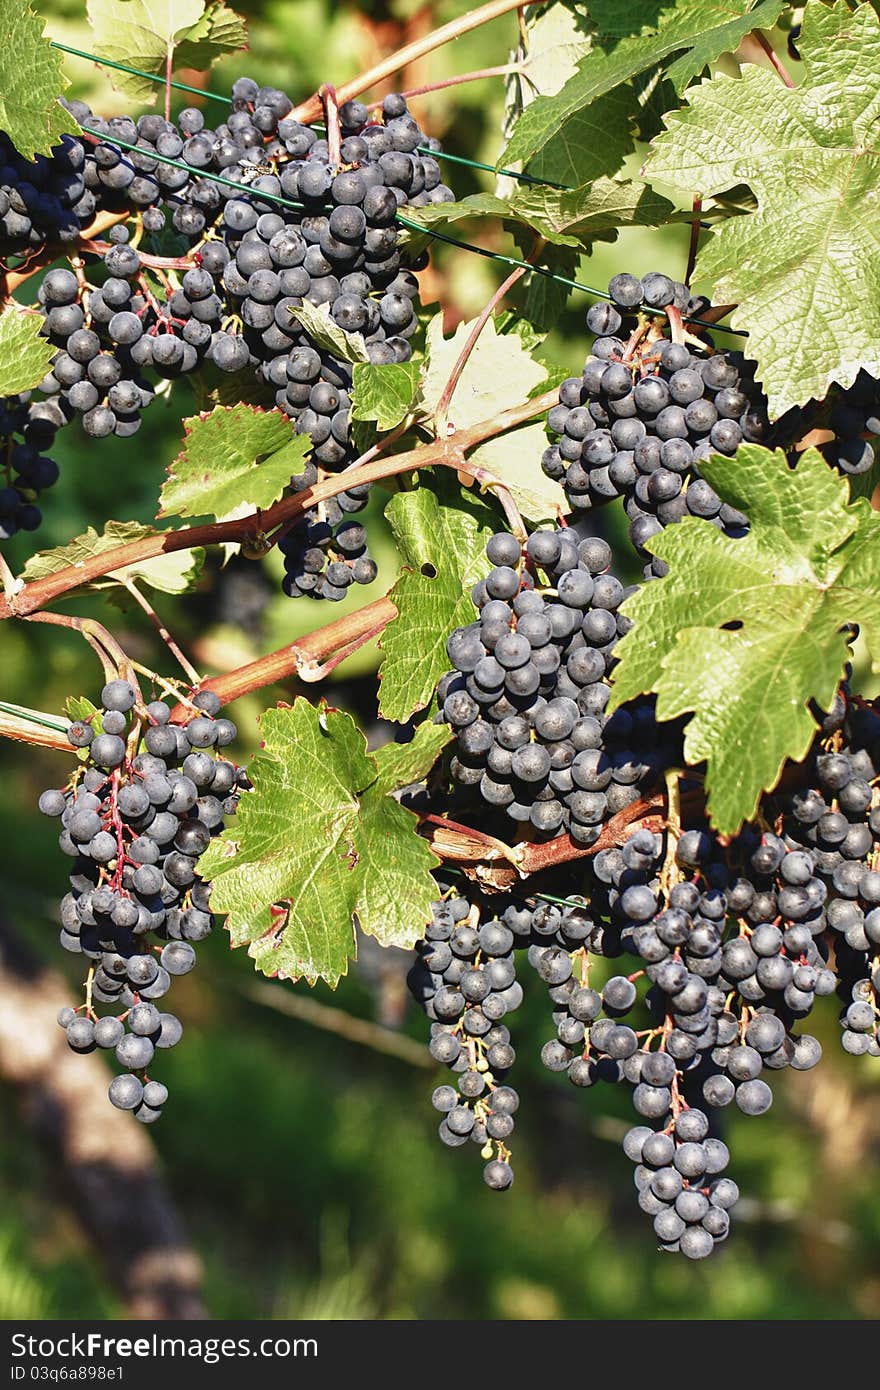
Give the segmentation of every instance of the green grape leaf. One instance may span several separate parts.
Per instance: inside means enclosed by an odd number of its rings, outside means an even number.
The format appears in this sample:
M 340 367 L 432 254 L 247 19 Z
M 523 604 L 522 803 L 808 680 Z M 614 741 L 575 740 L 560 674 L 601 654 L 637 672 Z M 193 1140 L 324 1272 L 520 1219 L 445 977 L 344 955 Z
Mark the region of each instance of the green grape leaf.
M 633 88 L 628 85 L 616 88 L 562 122 L 547 142 L 527 164 L 527 172 L 536 177 L 564 185 L 572 190 L 602 177 L 617 174 L 626 158 L 634 149 L 633 127 L 639 111 L 639 104 Z
M 101 534 L 91 527 L 65 545 L 38 552 L 29 558 L 20 576 L 26 583 L 43 578 L 69 566 L 80 564 L 94 556 L 157 534 L 155 529 L 133 521 L 121 522 L 111 520 L 107 522 Z M 193 587 L 201 572 L 205 556 L 202 547 L 187 551 L 178 551 L 145 560 L 113 572 L 85 588 L 100 589 L 125 580 L 138 580 L 159 591 L 171 594 L 182 594 Z
M 71 722 L 89 720 L 94 734 L 97 735 L 103 731 L 103 710 L 99 710 L 87 697 L 68 696 L 64 704 L 64 713 Z M 78 762 L 85 762 L 88 758 L 88 748 L 82 748 L 74 749 L 71 744 L 71 754 L 75 753 Z
M 272 410 L 275 405 L 275 387 L 254 372 L 253 368 L 249 367 L 233 373 L 218 371 L 211 379 L 211 383 L 199 398 L 200 405 L 207 411 L 217 405 L 229 407 L 243 403 L 267 410 Z
M 529 163 L 526 171 L 538 178 L 575 188 L 600 176 L 615 174 L 633 148 L 632 126 L 639 106 L 632 88 L 620 87 L 586 110 L 575 112 L 570 119 L 560 124 L 542 150 Z M 586 9 L 557 3 L 537 12 L 535 6 L 524 12 L 527 40 L 513 56 L 520 69 L 508 79 L 503 133 L 506 139 L 523 110 L 538 98 L 555 95 L 577 71 L 579 61 L 590 51 L 592 31 Z M 515 184 L 501 174 L 495 191 L 507 197 Z
M 592 183 L 570 190 L 523 185 L 507 200 L 488 194 L 471 195 L 458 202 L 432 205 L 408 210 L 409 217 L 428 229 L 438 225 L 442 228 L 463 218 L 490 217 L 524 227 L 554 245 L 583 248 L 598 240 L 613 241 L 622 226 L 659 226 L 675 217 L 672 203 L 641 183 L 599 177 Z
M 379 711 L 383 718 L 401 722 L 431 701 L 438 679 L 449 668 L 445 645 L 447 633 L 474 620 L 475 610 L 469 592 L 472 585 L 490 570 L 484 553 L 486 541 L 499 525 L 497 514 L 477 494 L 461 488 L 444 474 L 436 477 L 420 476 L 418 485 L 412 491 L 397 493 L 384 510 L 405 566 L 389 595 L 398 613 L 381 637 Z
M 549 331 L 555 327 L 568 302 L 572 288 L 546 275 L 533 274 L 526 277 L 526 289 L 523 302 L 523 314 L 538 330 Z M 576 278 L 579 256 L 577 251 L 568 247 L 548 246 L 541 258 L 542 265 L 557 275 L 570 280 Z
M 555 520 L 560 513 L 566 513 L 569 509 L 564 492 L 560 484 L 545 476 L 540 466 L 541 456 L 549 445 L 543 420 L 525 425 L 489 440 L 470 453 L 468 462 L 485 468 L 502 480 L 513 496 L 520 512 L 530 521 Z
M 247 34 L 243 19 L 223 3 L 206 4 L 206 0 L 88 0 L 87 13 L 97 55 L 165 78 L 169 58 L 175 67 L 206 69 L 222 56 L 247 46 Z M 157 92 L 157 83 L 122 71 L 107 70 L 115 87 L 142 102 L 154 102 Z
M 175 67 L 200 71 L 208 68 L 224 55 L 248 48 L 248 37 L 245 19 L 223 3 L 209 3 L 201 19 L 189 29 L 177 43 L 175 51 Z
M 388 795 L 414 784 L 422 782 L 451 738 L 451 731 L 448 725 L 434 723 L 430 720 L 425 720 L 418 726 L 412 739 L 407 743 L 387 743 L 373 752 L 378 768 L 378 780 L 372 789 L 383 795 Z
M 539 95 L 548 95 L 558 91 L 577 70 L 578 64 L 588 49 L 592 30 L 585 6 L 574 3 L 562 3 L 558 1 L 542 8 L 530 5 L 523 15 L 528 40 L 510 58 L 519 64 L 521 71 L 511 75 L 508 84 L 507 107 L 516 116 Z
M 352 363 L 368 363 L 369 357 L 363 335 L 356 333 L 349 333 L 340 327 L 331 316 L 327 304 L 315 305 L 306 299 L 301 305 L 289 308 L 291 319 L 298 323 L 318 349 L 330 352 L 341 361 Z
M 81 721 L 91 718 L 97 714 L 97 707 L 86 697 L 68 696 L 64 704 L 64 711 L 71 722 Z
M 816 2 L 806 5 L 799 47 L 804 66 L 803 82 L 790 91 L 771 70 L 749 66 L 739 79 L 720 76 L 689 91 L 687 109 L 667 116 L 668 131 L 658 138 L 646 169 L 651 178 L 711 197 L 746 182 L 758 198 L 757 212 L 728 219 L 712 230 L 698 257 L 697 276 L 711 282 L 716 300 L 738 304 L 730 322 L 749 332 L 749 355 L 755 359 L 773 418 L 811 398 L 824 398 L 833 381 L 849 387 L 860 369 L 880 376 L 880 240 L 874 215 L 880 204 L 880 107 L 876 77 L 880 61 L 880 20 L 870 4 L 850 12 L 845 2 L 829 7 Z
M 439 861 L 417 832 L 417 818 L 394 798 L 393 791 L 427 774 L 445 740 L 433 727 L 419 732 L 403 754 L 368 754 L 365 737 L 348 714 L 298 697 L 292 705 L 267 710 L 261 717 L 262 748 L 248 768 L 254 790 L 242 797 L 234 822 L 211 844 L 200 861 L 200 874 L 212 882 L 212 909 L 225 915 L 233 946 L 245 945 L 262 974 L 289 979 L 324 980 L 335 988 L 356 953 L 355 924 L 385 945 L 412 946 L 429 919 L 436 888 L 430 872 Z
M 689 0 L 685 5 L 674 0 L 605 0 L 597 14 L 595 4 L 590 4 L 590 15 L 601 29 L 604 23 L 612 31 L 595 35 L 576 72 L 556 94 L 536 99 L 526 107 L 515 126 L 500 162 L 530 161 L 550 144 L 569 120 L 631 78 L 675 54 L 681 55 L 667 70 L 680 91 L 709 63 L 724 53 L 734 51 L 744 36 L 754 28 L 771 28 L 787 3 L 782 0 Z
M 657 692 L 657 715 L 666 721 L 693 712 L 685 731 L 685 756 L 691 764 L 705 761 L 708 805 L 712 821 L 723 833 L 735 833 L 744 820 L 752 820 L 762 792 L 775 787 L 786 759 L 802 760 L 818 727 L 807 706 L 814 699 L 823 710 L 830 708 L 849 656 L 848 624 L 858 623 L 876 662 L 880 662 L 880 518 L 863 499 L 851 504 L 847 481 L 829 468 L 817 450 L 805 450 L 792 471 L 783 452 L 745 444 L 733 460 L 715 455 L 701 463 L 701 472 L 725 501 L 750 515 L 750 531 L 741 539 L 726 538 L 707 522 L 690 517 L 649 540 L 648 548 L 669 566 L 669 575 L 642 587 L 622 608 L 634 625 L 618 645 L 610 709 L 643 692 Z
M 56 350 L 39 331 L 42 321 L 41 316 L 20 312 L 11 304 L 0 315 L 0 396 L 13 396 L 36 387 L 51 369 L 51 362 Z
M 880 484 L 880 460 L 876 446 L 874 446 L 874 462 L 866 472 L 856 475 L 849 475 L 848 480 L 851 501 L 863 497 L 870 500 Z
M 518 334 L 498 333 L 494 319 L 490 318 L 484 326 L 457 382 L 447 412 L 448 421 L 461 429 L 489 419 L 497 413 L 524 403 L 547 378 L 547 366 L 534 358 Z M 443 337 L 442 315 L 437 315 L 429 323 L 426 336 L 427 358 L 418 411 L 420 418 L 433 433 L 437 427 L 435 416 L 447 382 L 474 325 L 473 321 L 460 324 L 450 338 Z
M 45 20 L 21 0 L 0 0 L 0 31 L 3 41 L 0 51 L 0 127 L 8 136 L 17 151 L 26 159 L 33 160 L 37 154 L 48 155 L 64 134 L 75 134 L 80 130 L 76 120 L 57 100 L 68 84 L 61 70 L 62 57 L 44 35 Z
M 354 420 L 375 422 L 380 432 L 392 430 L 410 414 L 418 395 L 422 364 L 418 359 L 402 364 L 375 365 L 364 363 L 355 363 L 352 375 L 353 382 L 351 415 Z
M 160 494 L 160 516 L 211 516 L 221 519 L 269 506 L 280 498 L 292 476 L 302 472 L 306 455 L 312 446 L 308 436 L 294 434 L 289 418 L 279 411 L 263 411 L 245 404 L 228 407 L 215 407 L 211 412 L 184 420 L 185 438 L 183 450 L 171 464 Z

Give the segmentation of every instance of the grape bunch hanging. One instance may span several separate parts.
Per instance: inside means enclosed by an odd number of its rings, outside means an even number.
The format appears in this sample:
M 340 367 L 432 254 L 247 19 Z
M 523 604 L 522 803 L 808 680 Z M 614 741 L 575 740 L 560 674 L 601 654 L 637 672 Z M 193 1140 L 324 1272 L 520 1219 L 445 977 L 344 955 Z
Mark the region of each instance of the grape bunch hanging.
M 762 1115 L 772 1104 L 772 1072 L 811 1069 L 821 1058 L 821 1045 L 805 1027 L 817 998 L 838 994 L 843 1049 L 880 1058 L 880 714 L 842 688 L 804 763 L 762 804 L 760 821 L 728 841 L 710 830 L 697 784 L 676 773 L 677 814 L 665 825 L 650 829 L 652 800 L 665 773 L 685 765 L 674 725 L 655 725 L 650 705 L 625 706 L 604 722 L 598 696 L 617 635 L 609 626 L 607 652 L 593 669 L 592 627 L 597 586 L 618 593 L 605 543 L 565 528 L 533 532 L 525 549 L 509 532 L 493 536 L 486 549 L 493 568 L 474 593 L 481 620 L 449 635 L 449 651 L 457 669 L 439 683 L 440 714 L 455 730 L 449 774 L 462 793 L 476 792 L 480 830 L 510 841 L 511 819 L 520 837 L 565 846 L 557 866 L 493 897 L 477 884 L 440 876 L 440 896 L 410 974 L 410 987 L 431 1021 L 431 1054 L 457 1077 L 433 1092 L 444 1145 L 479 1145 L 489 1187 L 504 1190 L 513 1182 L 510 1142 L 520 1098 L 509 1082 L 515 1056 L 513 1018 L 524 997 L 518 951 L 547 989 L 554 1034 L 541 1050 L 542 1063 L 580 1089 L 613 1083 L 628 1087 L 639 1122 L 625 1136 L 640 1207 L 651 1219 L 659 1247 L 701 1260 L 726 1236 L 739 1190 L 730 1175 L 722 1112 L 733 1103 L 746 1116 Z M 571 654 L 590 662 L 596 681 L 558 688 L 558 673 Z M 515 666 L 487 654 L 517 634 L 525 627 Z M 555 591 L 549 604 L 541 597 L 541 560 Z M 615 962 L 615 973 L 592 982 L 600 958 Z M 563 656 L 528 669 L 549 646 Z M 479 679 L 491 659 L 498 686 Z M 521 689 L 508 676 L 526 670 Z
M 612 549 L 589 530 L 590 511 L 615 497 L 624 498 L 633 544 L 644 554 L 646 581 L 666 572 L 645 546 L 652 534 L 690 514 L 736 537 L 746 534 L 749 518 L 723 503 L 698 470 L 709 454 L 734 455 L 743 441 L 781 444 L 796 467 L 798 438 L 827 425 L 818 441 L 830 466 L 855 476 L 872 466 L 878 386 L 863 374 L 850 390 L 770 424 L 752 366 L 742 354 L 717 351 L 699 320 L 711 307 L 665 275 L 618 275 L 609 285 L 609 302 L 590 309 L 587 326 L 597 336 L 582 375 L 564 381 L 547 426 L 556 439 L 542 457 L 543 471 L 563 484 L 573 513 L 561 527 L 535 529 L 524 543 L 506 531 L 492 536 L 485 550 L 491 570 L 472 590 L 475 621 L 451 633 L 446 646 L 453 669 L 438 683 L 438 715 L 454 733 L 448 758 L 452 815 L 501 842 L 547 846 L 542 868 L 520 883 L 513 872 L 487 892 L 485 876 L 439 873 L 440 894 L 410 974 L 410 988 L 431 1021 L 430 1054 L 454 1073 L 433 1095 L 442 1143 L 452 1148 L 477 1143 L 490 1189 L 513 1184 L 512 1136 L 521 1098 L 510 1082 L 516 1061 L 514 1017 L 524 998 L 524 967 L 531 967 L 547 991 L 553 1033 L 540 1052 L 543 1065 L 581 1090 L 608 1083 L 628 1087 L 638 1121 L 624 1137 L 638 1199 L 661 1249 L 699 1261 L 726 1239 L 739 1193 L 724 1136 L 726 1107 L 757 1117 L 772 1106 L 772 1072 L 814 1068 L 823 1049 L 806 1025 L 817 999 L 837 994 L 844 1051 L 880 1056 L 880 714 L 843 685 L 830 712 L 821 715 L 810 755 L 762 802 L 758 819 L 730 840 L 711 830 L 700 785 L 686 773 L 680 726 L 656 720 L 652 702 L 643 698 L 606 716 L 617 643 L 629 626 L 618 610 L 630 592 L 612 573 Z
M 168 1095 L 166 1085 L 150 1074 L 158 1051 L 177 1045 L 184 1031 L 178 1018 L 160 1007 L 175 977 L 189 973 L 197 963 L 195 946 L 213 931 L 209 885 L 198 876 L 199 857 L 235 814 L 240 795 L 249 785 L 246 773 L 220 753 L 237 735 L 233 722 L 219 716 L 221 702 L 211 691 L 195 694 L 185 723 L 171 723 L 172 706 L 160 699 L 144 705 L 135 686 L 120 678 L 109 681 L 101 692 L 101 708 L 68 726 L 68 740 L 84 755 L 65 786 L 45 790 L 38 801 L 41 812 L 60 821 L 59 847 L 71 860 L 69 891 L 60 904 L 60 946 L 88 962 L 84 1004 L 61 1009 L 58 1019 L 73 1050 L 84 1054 L 100 1048 L 112 1052 L 122 1070 L 109 1084 L 109 1100 L 144 1123 L 156 1122 Z
M 547 423 L 558 439 L 547 448 L 542 460 L 543 473 L 561 483 L 575 515 L 622 497 L 629 522 L 629 537 L 646 562 L 645 578 L 664 573 L 663 562 L 652 558 L 644 546 L 651 536 L 688 515 L 703 519 L 732 536 L 742 535 L 749 522 L 742 513 L 721 499 L 700 473 L 700 462 L 714 454 L 732 457 L 743 442 L 783 447 L 795 463 L 799 443 L 817 430 L 817 441 L 829 463 L 851 477 L 868 472 L 875 461 L 871 439 L 880 433 L 880 386 L 863 371 L 849 389 L 835 391 L 829 401 L 790 411 L 771 424 L 753 363 L 740 351 L 716 350 L 703 318 L 710 302 L 664 274 L 652 272 L 640 278 L 626 272 L 615 276 L 608 286 L 609 302 L 594 304 L 587 313 L 587 326 L 595 338 L 581 375 L 564 380 Z
M 430 783 L 439 808 L 497 838 L 541 847 L 543 870 L 488 883 L 438 870 L 438 895 L 409 980 L 431 1023 L 430 1053 L 452 1076 L 432 1095 L 444 1145 L 478 1145 L 490 1189 L 513 1184 L 515 1017 L 532 970 L 551 1007 L 542 1064 L 583 1091 L 605 1083 L 629 1088 L 637 1121 L 623 1140 L 639 1201 L 661 1248 L 701 1260 L 726 1238 L 738 1194 L 724 1133 L 726 1107 L 757 1117 L 772 1105 L 771 1072 L 815 1067 L 822 1048 L 806 1027 L 816 999 L 837 993 L 844 1050 L 880 1056 L 880 716 L 843 686 L 806 759 L 762 802 L 760 819 L 729 840 L 710 829 L 699 785 L 685 773 L 680 725 L 658 721 L 652 698 L 607 712 L 628 589 L 612 571 L 612 548 L 592 531 L 592 510 L 621 498 L 647 581 L 664 574 L 648 543 L 663 528 L 690 516 L 742 537 L 750 519 L 720 498 L 700 472 L 705 459 L 757 442 L 783 447 L 793 467 L 805 441 L 818 443 L 830 465 L 853 477 L 869 471 L 880 423 L 879 385 L 868 377 L 772 422 L 749 355 L 715 347 L 710 302 L 662 273 L 616 275 L 586 320 L 594 341 L 582 373 L 562 383 L 541 468 L 562 485 L 572 513 L 558 525 L 489 539 L 489 573 L 473 587 L 474 620 L 449 635 L 437 714 L 453 735 L 441 774 Z M 55 355 L 41 387 L 0 407 L 7 477 L 0 493 L 0 536 L 40 525 L 39 496 L 59 475 L 50 453 L 57 431 L 77 417 L 94 440 L 134 436 L 149 403 L 179 377 L 202 371 L 282 412 L 311 444 L 310 460 L 288 486 L 298 492 L 352 463 L 352 363 L 302 326 L 297 309 L 325 310 L 331 330 L 358 335 L 372 364 L 406 363 L 418 328 L 418 272 L 426 263 L 399 242 L 400 210 L 453 200 L 429 140 L 395 94 L 376 110 L 348 101 L 325 138 L 293 118 L 289 96 L 239 77 L 225 121 L 208 128 L 201 111 L 102 119 L 78 102 L 69 105 L 84 132 L 30 163 L 0 134 L 0 248 L 3 258 L 59 253 L 39 289 L 37 310 Z M 190 693 L 184 722 L 122 676 L 105 685 L 98 710 L 68 728 L 81 759 L 65 786 L 44 792 L 39 807 L 60 822 L 59 847 L 71 859 L 70 890 L 61 903 L 61 946 L 88 962 L 84 1003 L 58 1017 L 74 1051 L 112 1050 L 119 1067 L 109 1099 L 147 1124 L 159 1118 L 168 1090 L 152 1073 L 158 1052 L 177 1043 L 183 1028 L 159 1003 L 213 928 L 210 887 L 199 875 L 200 858 L 251 789 L 246 774 L 221 752 L 236 734 L 212 693 Z M 287 594 L 336 600 L 377 574 L 360 521 L 368 489 L 352 485 L 280 537 Z
M 89 438 L 130 437 L 160 385 L 204 368 L 250 380 L 314 445 L 303 472 L 290 481 L 296 491 L 313 485 L 321 471 L 339 471 L 356 457 L 350 426 L 351 362 L 314 343 L 293 312 L 302 305 L 326 306 L 332 325 L 362 338 L 368 359 L 376 365 L 407 362 L 418 323 L 416 274 L 427 257 L 409 258 L 399 242 L 398 209 L 452 200 L 435 156 L 440 144 L 424 135 L 401 96 L 388 95 L 377 114 L 355 100 L 340 107 L 338 152 L 312 129 L 291 118 L 293 102 L 285 93 L 243 77 L 234 82 L 228 119 L 211 129 L 198 109 L 185 109 L 173 123 L 155 114 L 101 119 L 80 101 L 67 104 L 86 133 L 64 139 L 51 156 L 25 162 L 0 132 L 0 260 L 56 246 L 72 263 L 49 271 L 38 290 L 44 332 L 57 351 L 37 394 L 4 403 L 0 431 L 8 446 L 7 487 L 0 492 L 0 538 L 39 526 L 39 496 L 59 475 L 47 452 L 58 430 L 78 416 Z M 348 518 L 366 505 L 367 489 L 355 485 L 313 512 L 283 540 L 286 594 L 340 600 L 351 583 L 370 583 L 377 573 L 362 532 Z

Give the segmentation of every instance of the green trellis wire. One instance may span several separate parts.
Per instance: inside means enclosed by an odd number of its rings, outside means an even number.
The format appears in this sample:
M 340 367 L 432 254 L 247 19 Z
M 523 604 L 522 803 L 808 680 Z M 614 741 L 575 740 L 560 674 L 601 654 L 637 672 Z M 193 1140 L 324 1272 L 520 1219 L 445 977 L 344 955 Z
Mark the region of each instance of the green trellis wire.
M 611 295 L 604 291 L 525 260 L 486 248 L 429 228 L 398 213 L 397 220 L 401 226 L 428 237 L 512 267 L 519 268 L 600 300 L 610 301 Z M 250 196 L 296 211 L 304 210 L 305 205 L 265 190 L 252 190 L 246 185 L 209 170 L 198 169 L 181 161 L 150 150 L 148 158 L 182 170 L 191 176 L 205 179 L 233 189 L 242 197 Z M 54 46 L 66 52 L 165 85 L 163 78 L 53 41 Z M 100 142 L 142 155 L 146 154 L 143 148 L 116 137 L 111 137 L 89 126 L 81 126 L 84 132 Z M 514 178 L 538 184 L 544 181 L 458 156 L 449 156 L 454 162 L 494 173 L 509 174 Z M 682 315 L 682 321 L 734 336 L 747 337 L 746 332 L 694 316 Z M 229 104 L 230 98 L 172 81 L 170 86 L 204 97 L 211 97 Z M 640 306 L 650 313 L 668 315 L 665 308 Z M 423 147 L 425 153 L 434 154 L 428 147 Z M 564 185 L 549 185 L 560 189 Z
M 99 65 L 109 67 L 152 82 L 204 98 L 231 105 L 231 98 L 213 91 L 199 88 L 175 81 L 167 82 L 162 75 L 144 72 L 126 64 L 101 57 L 52 40 L 52 46 L 66 53 L 94 62 Z M 497 169 L 493 165 L 443 151 L 435 151 L 426 146 L 420 146 L 416 149 L 421 153 L 453 163 L 482 171 L 508 176 L 526 184 L 551 187 L 563 191 L 571 191 L 570 186 L 539 178 L 528 174 L 506 169 Z
M 167 83 L 165 78 L 157 74 L 146 73 L 126 64 L 83 51 L 55 40 L 50 40 L 51 46 L 65 53 L 120 71 L 179 90 L 204 98 L 208 98 L 229 104 L 231 99 L 219 93 L 195 87 L 173 80 Z
M 164 156 L 151 149 L 148 156 L 143 148 L 114 136 L 109 136 L 87 125 L 81 125 L 82 131 L 101 144 L 117 147 L 184 171 L 191 177 L 205 179 L 236 190 L 242 196 L 246 196 L 250 193 L 256 195 L 260 201 L 268 201 L 293 210 L 302 211 L 306 205 L 262 189 L 253 190 L 247 185 L 228 178 L 213 171 L 197 168 L 170 157 Z
M 24 707 L 0 700 L 0 712 L 13 715 L 22 720 L 58 732 L 65 732 L 69 724 L 68 720 L 49 715 L 45 716 Z

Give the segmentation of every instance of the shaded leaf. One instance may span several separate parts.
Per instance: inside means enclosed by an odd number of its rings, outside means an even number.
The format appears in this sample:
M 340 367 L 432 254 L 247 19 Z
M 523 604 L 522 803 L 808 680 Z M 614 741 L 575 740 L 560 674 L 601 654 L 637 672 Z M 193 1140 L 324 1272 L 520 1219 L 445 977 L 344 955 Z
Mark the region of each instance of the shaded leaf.
M 566 513 L 569 509 L 565 494 L 560 484 L 547 477 L 541 469 L 541 458 L 548 444 L 544 421 L 536 421 L 487 441 L 469 455 L 469 462 L 485 468 L 502 480 L 512 494 L 520 512 L 531 522 L 546 520 L 555 521 L 558 515 Z
M 771 27 L 785 7 L 785 0 L 762 0 L 756 5 L 753 0 L 691 0 L 686 4 L 647 0 L 607 0 L 597 11 L 591 3 L 590 16 L 600 25 L 612 26 L 614 31 L 594 37 L 575 74 L 552 96 L 539 98 L 529 105 L 517 122 L 502 157 L 502 163 L 530 161 L 552 141 L 566 122 L 620 85 L 676 53 L 682 54 L 666 71 L 680 91 L 705 66 L 723 53 L 735 50 L 744 35 L 757 27 Z
M 389 431 L 402 422 L 411 411 L 417 397 L 422 364 L 416 359 L 403 364 L 374 365 L 365 363 L 355 363 L 352 375 L 353 382 L 351 416 L 358 421 L 375 421 L 379 432 Z
M 405 565 L 390 595 L 399 615 L 386 628 L 380 640 L 381 651 L 379 706 L 382 717 L 401 722 L 431 701 L 438 679 L 449 667 L 445 643 L 450 630 L 473 621 L 475 610 L 469 594 L 471 586 L 491 568 L 483 553 L 488 538 L 499 526 L 497 514 L 479 496 L 458 486 L 447 476 L 421 477 L 415 490 L 394 495 L 384 511 Z
M 221 56 L 247 46 L 247 34 L 243 19 L 223 3 L 206 4 L 206 0 L 88 0 L 87 13 L 93 36 L 94 50 L 98 55 L 164 78 L 169 55 L 174 67 L 206 69 Z M 113 69 L 107 73 L 114 86 L 142 102 L 154 102 L 158 85 L 146 78 Z
M 598 240 L 613 241 L 622 226 L 659 226 L 670 220 L 674 205 L 645 185 L 628 181 L 599 178 L 592 183 L 569 191 L 523 185 L 507 200 L 488 194 L 471 195 L 458 202 L 433 205 L 409 210 L 407 215 L 427 228 L 449 224 L 470 217 L 490 217 L 529 228 L 534 234 L 555 245 L 583 248 Z
M 155 529 L 133 521 L 119 522 L 110 520 L 106 523 L 103 532 L 99 533 L 91 527 L 65 545 L 38 552 L 29 558 L 20 577 L 26 582 L 44 578 L 66 567 L 81 564 L 96 555 L 105 553 L 118 547 L 159 534 Z M 178 551 L 145 560 L 112 572 L 88 587 L 101 588 L 114 580 L 137 579 L 162 592 L 179 595 L 190 589 L 199 577 L 204 561 L 204 549 L 197 548 L 187 551 Z
M 448 410 L 448 419 L 459 429 L 487 420 L 497 413 L 522 404 L 546 380 L 547 367 L 532 356 L 518 335 L 497 332 L 494 319 L 490 318 L 485 324 L 456 385 Z M 436 428 L 434 417 L 448 380 L 473 327 L 473 322 L 461 323 L 450 338 L 443 337 L 442 315 L 437 315 L 429 324 L 426 337 L 427 360 L 421 391 L 419 414 L 431 430 Z

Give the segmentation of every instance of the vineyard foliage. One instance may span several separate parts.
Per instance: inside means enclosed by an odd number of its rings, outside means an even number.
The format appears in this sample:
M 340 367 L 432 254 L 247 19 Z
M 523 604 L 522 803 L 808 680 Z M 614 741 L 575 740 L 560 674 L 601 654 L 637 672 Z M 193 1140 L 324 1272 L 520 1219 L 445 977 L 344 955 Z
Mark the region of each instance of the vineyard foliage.
M 761 1114 L 772 1098 L 760 1067 L 813 1067 L 819 1043 L 794 1029 L 820 994 L 842 989 L 845 1050 L 880 1052 L 880 780 L 875 707 L 862 697 L 852 665 L 880 667 L 880 526 L 874 441 L 880 436 L 879 17 L 873 4 L 834 0 L 613 0 L 523 7 L 497 155 L 483 191 L 458 195 L 456 169 L 431 133 L 431 91 L 415 117 L 381 71 L 339 89 L 286 93 L 239 76 L 227 97 L 210 89 L 212 64 L 236 54 L 247 74 L 246 23 L 220 0 L 89 0 L 90 52 L 106 64 L 106 116 L 65 98 L 62 55 L 30 8 L 0 0 L 2 311 L 0 315 L 0 427 L 6 450 L 0 528 L 22 558 L 17 575 L 4 559 L 2 620 L 54 622 L 85 637 L 99 658 L 101 691 L 70 692 L 71 781 L 40 801 L 73 865 L 62 912 L 62 946 L 92 958 L 84 1013 L 63 1024 L 76 1051 L 111 1045 L 128 1072 L 110 1086 L 113 1103 L 152 1123 L 165 1102 L 145 1063 L 181 1026 L 155 1004 L 217 918 L 264 976 L 337 986 L 358 954 L 358 933 L 419 954 L 412 985 L 432 1020 L 432 1055 L 468 1079 L 434 1093 L 445 1144 L 479 1140 L 489 1187 L 507 1188 L 516 1093 L 503 1083 L 513 1052 L 502 1018 L 520 1002 L 514 948 L 525 947 L 552 1000 L 557 1034 L 541 1057 L 579 1086 L 626 1079 L 643 1120 L 625 1144 L 661 1244 L 700 1259 L 725 1235 L 736 1189 L 701 1104 Z M 262 658 L 207 675 L 192 668 L 174 640 L 173 606 L 230 561 L 259 568 L 271 551 L 283 557 L 285 594 L 316 614 L 311 631 Z M 147 472 L 156 526 L 102 516 L 63 545 L 42 548 L 37 533 L 59 470 L 49 455 L 57 431 L 83 428 L 98 466 Z M 495 255 L 508 279 L 479 316 L 453 323 L 442 305 L 422 303 L 436 246 Z M 352 717 L 308 690 L 371 640 L 379 645 L 375 708 L 393 735 L 376 747 Z M 186 679 L 136 663 L 88 606 L 97 594 L 146 609 Z M 677 240 L 682 265 L 590 284 L 593 249 L 664 228 Z M 582 304 L 593 343 L 586 365 L 552 366 L 546 340 L 572 302 Z M 132 439 L 156 399 L 180 417 L 178 450 L 165 471 Z M 37 676 L 32 711 L 0 705 L 0 732 L 27 741 L 28 720 L 60 748 L 59 717 L 41 714 Z M 296 693 L 233 726 L 220 708 L 285 678 Z M 625 954 L 645 965 L 591 990 L 589 957 Z M 379 512 L 397 553 L 386 593 L 369 547 Z M 127 1034 L 93 1017 L 93 1000 L 126 1004 Z M 325 612 L 364 585 L 368 601 L 330 622 Z M 616 1021 L 643 1004 L 657 1027 L 636 1030 Z M 606 520 L 623 502 L 631 544 Z M 683 1098 L 695 1053 L 700 1094 Z M 238 737 L 243 765 L 221 751 Z

